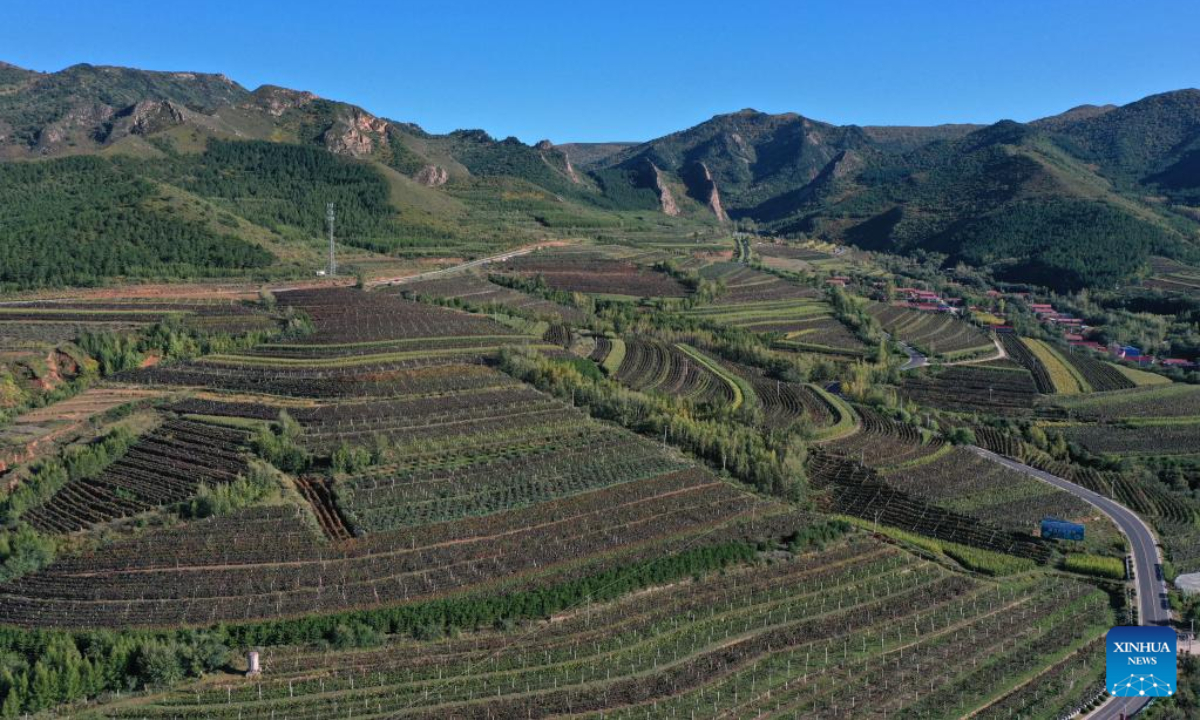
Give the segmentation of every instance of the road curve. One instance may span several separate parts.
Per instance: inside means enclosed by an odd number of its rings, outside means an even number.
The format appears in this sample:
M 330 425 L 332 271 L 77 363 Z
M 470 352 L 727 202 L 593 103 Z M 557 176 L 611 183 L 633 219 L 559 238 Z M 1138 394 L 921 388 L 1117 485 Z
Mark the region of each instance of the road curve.
M 1127 539 L 1133 561 L 1137 594 L 1139 623 L 1143 625 L 1167 625 L 1170 619 L 1169 610 L 1162 607 L 1160 593 L 1166 593 L 1165 583 L 1158 575 L 1161 561 L 1155 536 L 1149 525 L 1129 509 L 1115 501 L 1072 482 L 979 447 L 970 447 L 972 451 L 989 460 L 1026 474 L 1072 494 L 1097 508 L 1115 523 Z M 1129 717 L 1145 708 L 1150 700 L 1138 698 L 1112 698 L 1102 706 L 1086 716 L 1090 720 L 1114 720 Z
M 884 337 L 895 342 L 907 356 L 907 361 L 898 370 L 905 371 L 920 368 L 929 364 L 927 357 L 906 343 L 894 337 L 890 334 L 886 332 L 880 332 Z

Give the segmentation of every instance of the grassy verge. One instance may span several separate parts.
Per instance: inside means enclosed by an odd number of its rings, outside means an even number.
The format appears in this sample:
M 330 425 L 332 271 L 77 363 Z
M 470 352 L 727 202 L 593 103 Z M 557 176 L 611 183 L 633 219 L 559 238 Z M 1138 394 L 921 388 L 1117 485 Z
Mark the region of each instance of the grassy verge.
M 1171 379 L 1161 375 L 1154 373 L 1120 365 L 1114 365 L 1120 373 L 1133 382 L 1138 386 L 1167 385 L 1172 383 Z
M 626 347 L 624 341 L 619 338 L 612 338 L 610 341 L 611 345 L 609 353 L 604 359 L 601 364 L 602 369 L 610 376 L 615 375 L 619 369 L 624 359 L 626 352 Z
M 743 379 L 729 372 L 719 364 L 695 348 L 679 342 L 675 347 L 715 374 L 731 387 L 734 395 L 732 409 L 735 410 L 745 405 L 749 407 L 757 406 L 758 400 L 752 387 Z
M 849 405 L 833 394 L 816 385 L 809 386 L 820 396 L 837 416 L 837 421 L 831 426 L 827 428 L 821 428 L 816 434 L 814 439 L 820 441 L 832 440 L 847 436 L 857 430 L 858 425 L 855 413 Z

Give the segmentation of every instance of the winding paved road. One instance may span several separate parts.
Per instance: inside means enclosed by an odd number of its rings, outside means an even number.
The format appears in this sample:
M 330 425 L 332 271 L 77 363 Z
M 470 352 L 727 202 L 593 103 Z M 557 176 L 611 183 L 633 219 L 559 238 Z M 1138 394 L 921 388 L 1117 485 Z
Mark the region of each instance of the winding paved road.
M 1170 619 L 1169 610 L 1163 607 L 1161 598 L 1165 597 L 1166 585 L 1159 575 L 1161 560 L 1156 540 L 1151 528 L 1132 511 L 1115 501 L 1065 479 L 1037 469 L 982 448 L 972 447 L 973 451 L 986 459 L 1027 474 L 1081 498 L 1098 509 L 1112 520 L 1126 537 L 1133 560 L 1138 606 L 1138 618 L 1141 625 L 1167 625 Z M 1104 705 L 1086 716 L 1090 720 L 1115 720 L 1131 716 L 1145 708 L 1149 701 L 1141 698 L 1112 698 Z
M 374 280 L 367 283 L 370 288 L 381 285 L 395 285 L 415 281 L 423 280 L 457 272 L 474 267 L 494 262 L 499 262 L 530 253 L 540 248 L 549 246 L 549 244 L 537 244 L 516 249 L 499 254 L 473 260 L 456 265 L 440 269 L 407 276 Z
M 907 355 L 908 359 L 899 369 L 905 371 L 923 367 L 929 364 L 927 357 L 906 343 L 894 337 L 887 332 L 881 331 L 881 334 L 886 338 L 895 342 L 903 351 Z

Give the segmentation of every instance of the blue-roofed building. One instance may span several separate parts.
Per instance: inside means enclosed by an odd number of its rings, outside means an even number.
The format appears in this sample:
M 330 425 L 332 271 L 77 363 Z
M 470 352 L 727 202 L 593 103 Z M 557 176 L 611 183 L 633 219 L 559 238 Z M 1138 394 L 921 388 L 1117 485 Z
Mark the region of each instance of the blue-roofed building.
M 1085 529 L 1083 525 L 1048 516 L 1041 521 L 1040 533 L 1043 538 L 1079 541 L 1084 541 Z

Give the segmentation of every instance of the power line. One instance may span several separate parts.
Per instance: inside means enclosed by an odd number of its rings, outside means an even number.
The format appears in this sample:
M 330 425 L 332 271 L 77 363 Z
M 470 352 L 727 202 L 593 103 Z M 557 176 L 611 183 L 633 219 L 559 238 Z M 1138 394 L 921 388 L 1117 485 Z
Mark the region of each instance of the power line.
M 325 203 L 325 221 L 329 226 L 329 276 L 337 275 L 337 257 L 334 253 L 334 204 L 330 203 Z

